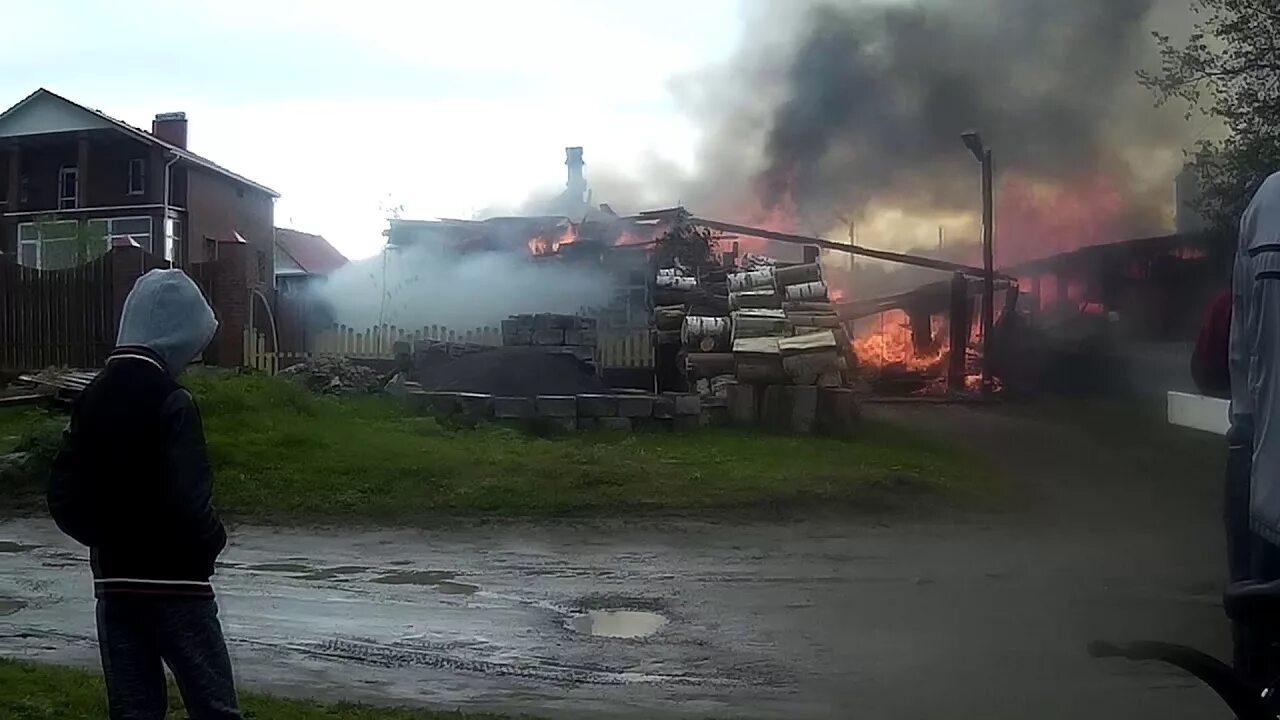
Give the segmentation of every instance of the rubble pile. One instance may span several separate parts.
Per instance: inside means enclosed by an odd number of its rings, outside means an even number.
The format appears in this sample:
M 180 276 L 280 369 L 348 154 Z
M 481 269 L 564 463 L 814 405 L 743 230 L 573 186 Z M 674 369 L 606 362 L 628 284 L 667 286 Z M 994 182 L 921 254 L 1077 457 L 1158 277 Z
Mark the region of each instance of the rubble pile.
M 321 356 L 283 369 L 280 374 L 297 379 L 313 392 L 328 394 L 371 394 L 380 392 L 382 385 L 381 378 L 374 370 L 356 363 L 345 357 L 331 356 Z

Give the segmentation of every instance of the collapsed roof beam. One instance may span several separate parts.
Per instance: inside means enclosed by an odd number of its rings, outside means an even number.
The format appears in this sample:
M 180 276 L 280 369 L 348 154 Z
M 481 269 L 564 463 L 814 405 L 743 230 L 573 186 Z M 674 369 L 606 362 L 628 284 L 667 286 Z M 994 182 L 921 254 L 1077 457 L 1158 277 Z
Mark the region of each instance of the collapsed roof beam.
M 888 251 L 878 250 L 852 244 L 838 243 L 811 237 L 783 233 L 752 227 L 694 217 L 689 219 L 690 223 L 713 230 L 767 239 L 790 244 L 817 246 L 824 249 L 945 272 L 961 273 L 967 276 L 981 279 L 986 275 L 982 268 L 930 258 Z M 996 273 L 996 278 L 1013 279 L 1000 273 Z

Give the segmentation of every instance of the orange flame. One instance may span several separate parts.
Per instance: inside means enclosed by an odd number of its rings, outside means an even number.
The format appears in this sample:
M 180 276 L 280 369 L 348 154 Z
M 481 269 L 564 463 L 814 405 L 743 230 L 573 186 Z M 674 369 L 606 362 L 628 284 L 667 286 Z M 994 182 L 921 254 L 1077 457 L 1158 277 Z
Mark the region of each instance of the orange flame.
M 536 236 L 528 240 L 527 246 L 533 255 L 555 254 L 564 246 L 578 242 L 578 229 L 576 225 L 570 223 L 558 234 Z
M 893 365 L 911 371 L 940 371 L 947 352 L 948 337 L 941 317 L 931 317 L 932 338 L 925 353 L 918 354 L 907 314 L 901 310 L 890 310 L 880 315 L 878 321 L 852 340 L 853 351 L 861 366 L 882 370 Z

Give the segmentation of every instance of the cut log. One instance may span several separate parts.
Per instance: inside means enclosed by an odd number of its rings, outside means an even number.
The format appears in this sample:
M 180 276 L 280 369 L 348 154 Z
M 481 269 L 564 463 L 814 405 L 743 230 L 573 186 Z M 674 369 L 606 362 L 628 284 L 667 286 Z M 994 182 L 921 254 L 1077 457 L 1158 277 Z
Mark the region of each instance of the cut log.
M 777 268 L 775 272 L 776 287 L 785 287 L 817 282 L 821 282 L 823 278 L 821 266 L 815 262 L 810 264 L 798 265 Z
M 784 337 L 790 335 L 792 326 L 782 311 L 754 310 L 750 311 L 737 311 L 732 314 L 733 337 L 736 352 L 736 342 L 741 339 L 769 337 Z
M 776 337 L 758 337 L 752 338 L 734 339 L 735 374 L 741 382 L 784 382 L 787 377 L 782 364 L 782 357 Z
M 828 293 L 827 286 L 822 281 L 796 285 L 785 287 L 785 300 L 792 301 L 825 302 L 828 298 Z
M 836 314 L 837 310 L 836 306 L 829 302 L 805 301 L 792 301 L 788 300 L 783 302 L 783 309 L 788 312 L 809 313 Z
M 692 353 L 703 353 L 726 352 L 731 349 L 732 329 L 730 318 L 726 317 L 689 316 L 685 318 L 682 329 L 682 341 L 686 350 Z
M 838 316 L 832 314 L 804 313 L 788 312 L 787 317 L 796 328 L 797 332 L 807 328 L 822 328 L 833 329 L 841 326 Z
M 787 356 L 816 353 L 833 352 L 837 349 L 838 344 L 834 333 L 830 329 L 782 339 L 778 341 L 779 350 L 782 355 Z
M 789 377 L 798 385 L 815 385 L 823 374 L 839 371 L 839 345 L 834 333 L 829 330 L 779 340 L 779 348 L 783 358 L 783 365 Z
M 683 290 L 694 290 L 697 286 L 697 282 L 696 278 L 677 276 L 664 276 L 660 275 L 656 279 L 655 285 L 660 288 Z
M 839 355 L 833 350 L 828 352 L 818 353 L 807 353 L 783 358 L 783 367 L 787 374 L 796 385 L 813 385 L 818 384 L 819 380 L 830 373 L 839 373 Z
M 835 435 L 847 435 L 852 433 L 858 424 L 859 410 L 856 398 L 853 390 L 844 388 L 821 388 L 818 392 L 817 428 L 819 432 Z
M 737 292 L 729 294 L 729 305 L 732 310 L 755 309 L 781 309 L 781 298 L 773 289 L 768 290 L 757 290 Z
M 735 371 L 735 357 L 733 353 L 691 353 L 686 356 L 686 374 L 691 379 L 710 378 L 727 374 L 732 375 Z
M 686 306 L 682 305 L 674 305 L 672 306 L 663 306 L 654 308 L 654 315 L 655 325 L 658 330 L 668 331 L 681 329 L 686 317 Z
M 772 267 L 740 273 L 735 273 L 727 275 L 727 286 L 730 293 L 764 289 L 773 289 L 775 285 L 775 271 Z
M 758 422 L 759 414 L 758 386 L 750 383 L 734 383 L 727 387 L 728 414 L 730 423 L 736 426 L 745 427 L 754 427 Z

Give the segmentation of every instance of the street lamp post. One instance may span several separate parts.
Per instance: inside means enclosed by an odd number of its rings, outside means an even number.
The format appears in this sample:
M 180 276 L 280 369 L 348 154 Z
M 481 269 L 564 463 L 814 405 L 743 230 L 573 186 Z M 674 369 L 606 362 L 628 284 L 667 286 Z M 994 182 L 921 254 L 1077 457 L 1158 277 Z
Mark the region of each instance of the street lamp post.
M 994 217 L 993 176 L 994 169 L 992 152 L 990 148 L 985 147 L 981 137 L 977 132 L 970 131 L 962 134 L 963 142 L 981 164 L 982 173 L 983 235 L 983 261 L 984 279 L 981 325 L 983 342 L 982 381 L 982 390 L 984 394 L 991 394 L 993 387 L 989 357 L 991 346 L 991 333 L 994 322 L 994 268 L 993 245 Z

